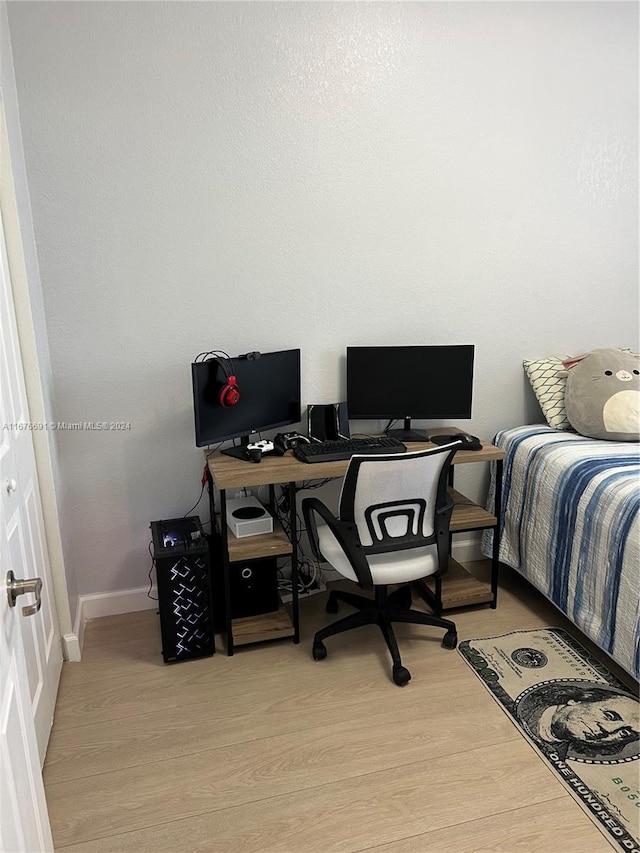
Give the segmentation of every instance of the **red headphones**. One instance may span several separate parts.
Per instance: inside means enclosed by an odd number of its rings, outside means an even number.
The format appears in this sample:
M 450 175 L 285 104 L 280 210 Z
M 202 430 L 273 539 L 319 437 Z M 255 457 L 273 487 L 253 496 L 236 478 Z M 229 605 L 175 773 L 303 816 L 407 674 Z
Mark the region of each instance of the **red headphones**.
M 235 375 L 227 374 L 225 383 L 219 394 L 219 401 L 222 407 L 229 407 L 238 403 L 240 399 L 240 393 Z
M 226 408 L 236 405 L 240 399 L 240 391 L 238 386 L 232 359 L 226 352 L 216 350 L 202 355 L 217 361 L 224 375 L 221 388 L 218 395 L 218 400 L 221 406 Z

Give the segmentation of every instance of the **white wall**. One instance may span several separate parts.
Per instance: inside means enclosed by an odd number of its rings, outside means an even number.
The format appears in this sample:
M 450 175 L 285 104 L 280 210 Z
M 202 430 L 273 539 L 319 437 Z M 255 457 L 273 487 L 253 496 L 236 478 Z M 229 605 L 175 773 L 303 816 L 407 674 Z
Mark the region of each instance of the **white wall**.
M 360 344 L 476 343 L 474 419 L 459 424 L 487 438 L 500 428 L 540 418 L 522 372 L 522 358 L 584 351 L 598 345 L 638 346 L 638 56 L 636 3 L 86 3 L 10 3 L 9 17 L 52 360 L 57 420 L 131 422 L 130 432 L 70 432 L 58 436 L 65 520 L 73 529 L 66 553 L 82 594 L 143 586 L 147 580 L 149 521 L 184 514 L 197 499 L 203 459 L 193 440 L 190 362 L 199 351 L 220 348 L 230 352 L 302 347 L 304 404 L 344 399 L 344 348 Z M 484 479 L 475 477 L 468 486 L 480 496 Z

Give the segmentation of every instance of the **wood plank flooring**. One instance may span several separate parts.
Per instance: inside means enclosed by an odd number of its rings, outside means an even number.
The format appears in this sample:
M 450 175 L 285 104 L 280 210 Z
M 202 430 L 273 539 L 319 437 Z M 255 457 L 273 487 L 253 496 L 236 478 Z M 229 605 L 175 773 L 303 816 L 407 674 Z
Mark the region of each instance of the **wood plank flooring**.
M 71 853 L 299 853 L 374 851 L 378 853 L 557 853 L 596 853 L 611 850 L 607 841 L 521 735 L 457 653 L 441 648 L 442 631 L 414 626 L 396 626 L 403 661 L 414 677 L 405 689 L 391 683 L 389 655 L 377 628 L 365 628 L 327 640 L 328 659 L 314 663 L 310 654 L 312 632 L 335 617 L 324 614 L 324 594 L 301 602 L 301 645 L 285 641 L 243 648 L 229 659 L 219 641 L 215 657 L 172 665 L 161 662 L 158 617 L 152 610 L 89 622 L 81 663 L 65 664 L 44 774 L 56 850 Z M 545 600 L 506 568 L 497 611 L 485 606 L 453 612 L 460 640 L 544 625 L 569 626 Z M 484 577 L 487 566 L 478 563 L 474 570 Z M 629 676 L 612 667 L 631 687 Z M 413 606 L 426 607 L 417 595 Z

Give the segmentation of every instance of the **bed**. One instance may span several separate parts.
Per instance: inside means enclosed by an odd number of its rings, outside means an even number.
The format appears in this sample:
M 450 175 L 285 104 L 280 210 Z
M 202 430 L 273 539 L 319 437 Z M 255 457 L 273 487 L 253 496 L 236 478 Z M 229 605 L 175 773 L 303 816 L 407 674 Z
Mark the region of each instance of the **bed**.
M 531 425 L 500 431 L 493 442 L 506 450 L 502 495 L 502 534 L 500 544 L 500 560 L 519 572 L 564 613 L 579 629 L 637 680 L 640 676 L 640 444 L 592 439 L 544 425 Z M 492 481 L 488 502 L 494 505 L 495 485 Z M 489 541 L 485 538 L 485 550 L 489 551 Z

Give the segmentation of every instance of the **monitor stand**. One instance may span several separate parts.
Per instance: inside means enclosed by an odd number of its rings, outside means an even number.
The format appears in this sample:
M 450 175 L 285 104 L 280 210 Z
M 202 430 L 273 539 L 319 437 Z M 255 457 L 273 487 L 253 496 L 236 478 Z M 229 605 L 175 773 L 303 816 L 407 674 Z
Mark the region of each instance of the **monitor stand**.
M 240 446 L 236 446 L 220 450 L 221 454 L 227 455 L 235 458 L 243 460 L 247 460 L 247 451 L 246 446 L 242 445 Z
M 247 446 L 250 442 L 250 435 L 240 437 L 240 445 L 227 448 L 220 450 L 221 454 L 227 455 L 237 459 L 246 461 L 248 459 Z
M 392 429 L 386 431 L 386 435 L 404 442 L 425 442 L 429 440 L 428 434 L 421 430 L 411 429 L 411 417 L 404 417 L 404 425 L 402 429 Z

